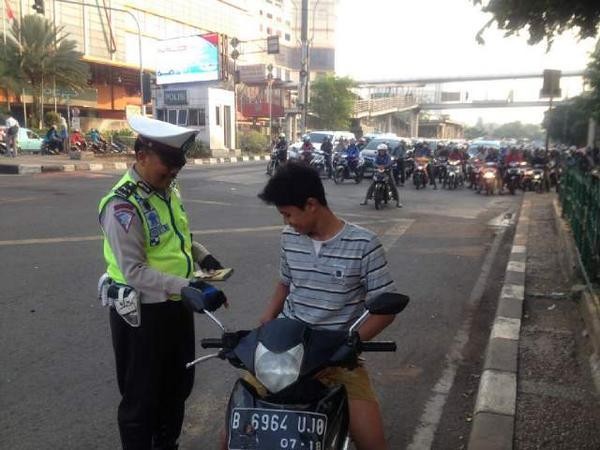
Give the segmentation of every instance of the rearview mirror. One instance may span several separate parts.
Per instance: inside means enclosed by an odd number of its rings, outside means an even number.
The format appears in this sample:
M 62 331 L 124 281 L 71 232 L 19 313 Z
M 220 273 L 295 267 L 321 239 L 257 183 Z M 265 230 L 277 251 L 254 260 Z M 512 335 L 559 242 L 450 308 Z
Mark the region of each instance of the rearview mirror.
M 366 305 L 366 309 L 372 314 L 377 315 L 386 315 L 397 314 L 403 311 L 409 302 L 409 297 L 403 294 L 395 293 L 383 293 L 375 298 Z

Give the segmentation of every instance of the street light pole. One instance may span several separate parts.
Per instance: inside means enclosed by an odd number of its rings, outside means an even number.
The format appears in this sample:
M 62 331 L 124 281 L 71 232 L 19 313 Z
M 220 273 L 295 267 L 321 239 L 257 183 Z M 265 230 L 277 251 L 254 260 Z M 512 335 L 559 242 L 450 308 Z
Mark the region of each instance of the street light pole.
M 139 67 L 140 101 L 142 115 L 146 115 L 146 108 L 143 99 L 143 76 L 142 53 L 142 49 L 141 28 L 138 20 L 136 16 L 130 11 L 125 9 L 117 8 L 113 7 L 103 6 L 103 8 L 113 11 L 124 13 L 129 15 L 133 19 L 135 23 L 137 28 L 138 40 L 139 62 Z M 70 0 L 55 0 L 58 2 L 76 5 L 81 6 L 86 6 L 94 8 L 99 7 L 96 5 L 90 4 L 83 2 L 78 2 Z
M 269 128 L 268 132 L 269 138 L 269 149 L 271 146 L 273 141 L 272 136 L 272 91 L 273 75 L 272 73 L 273 67 L 272 63 L 267 66 L 268 74 L 267 73 L 268 96 L 269 120 Z

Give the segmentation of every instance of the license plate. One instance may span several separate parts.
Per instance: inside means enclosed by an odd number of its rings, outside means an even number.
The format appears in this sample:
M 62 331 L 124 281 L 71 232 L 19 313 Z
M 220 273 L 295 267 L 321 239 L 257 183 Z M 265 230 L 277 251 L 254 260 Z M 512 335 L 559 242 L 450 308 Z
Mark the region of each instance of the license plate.
M 318 413 L 271 409 L 233 408 L 229 423 L 229 450 L 247 450 L 251 449 L 260 450 L 266 449 L 305 450 L 324 450 L 324 440 L 327 427 L 327 415 Z

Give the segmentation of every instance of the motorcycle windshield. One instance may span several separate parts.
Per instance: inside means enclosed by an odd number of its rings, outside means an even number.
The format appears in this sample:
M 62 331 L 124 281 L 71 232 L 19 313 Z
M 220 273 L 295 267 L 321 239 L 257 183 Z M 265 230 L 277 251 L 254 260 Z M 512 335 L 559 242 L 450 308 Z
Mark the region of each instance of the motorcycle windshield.
M 233 350 L 235 355 L 254 376 L 256 374 L 255 361 L 256 350 L 259 343 L 270 352 L 277 354 L 282 354 L 295 348 L 299 345 L 303 345 L 304 350 L 299 378 L 305 376 L 330 365 L 332 356 L 346 343 L 347 333 L 343 331 L 313 329 L 298 321 L 286 318 L 280 318 L 269 322 L 257 328 L 242 338 Z

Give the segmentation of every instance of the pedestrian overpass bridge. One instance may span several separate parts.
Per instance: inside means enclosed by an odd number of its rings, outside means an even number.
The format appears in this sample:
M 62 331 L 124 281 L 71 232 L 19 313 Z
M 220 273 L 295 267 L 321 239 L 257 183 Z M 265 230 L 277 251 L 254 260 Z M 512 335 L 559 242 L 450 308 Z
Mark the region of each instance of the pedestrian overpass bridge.
M 386 80 L 359 81 L 354 91 L 358 98 L 353 105 L 351 116 L 355 123 L 388 132 L 396 132 L 398 127 L 394 124 L 397 114 L 401 112 L 409 112 L 410 135 L 414 137 L 418 135 L 418 115 L 420 111 L 460 109 L 547 107 L 549 101 L 539 100 L 522 100 L 514 101 L 512 97 L 512 91 L 507 94 L 504 100 L 473 99 L 469 100 L 459 93 L 457 97 L 444 101 L 441 85 L 445 83 L 467 83 L 503 80 L 542 79 L 544 74 L 536 73 L 517 73 L 515 74 L 477 75 Z M 562 78 L 581 77 L 585 74 L 583 70 L 562 72 Z M 560 104 L 564 99 L 556 99 L 553 104 Z M 434 90 L 424 88 L 428 85 L 434 85 Z

